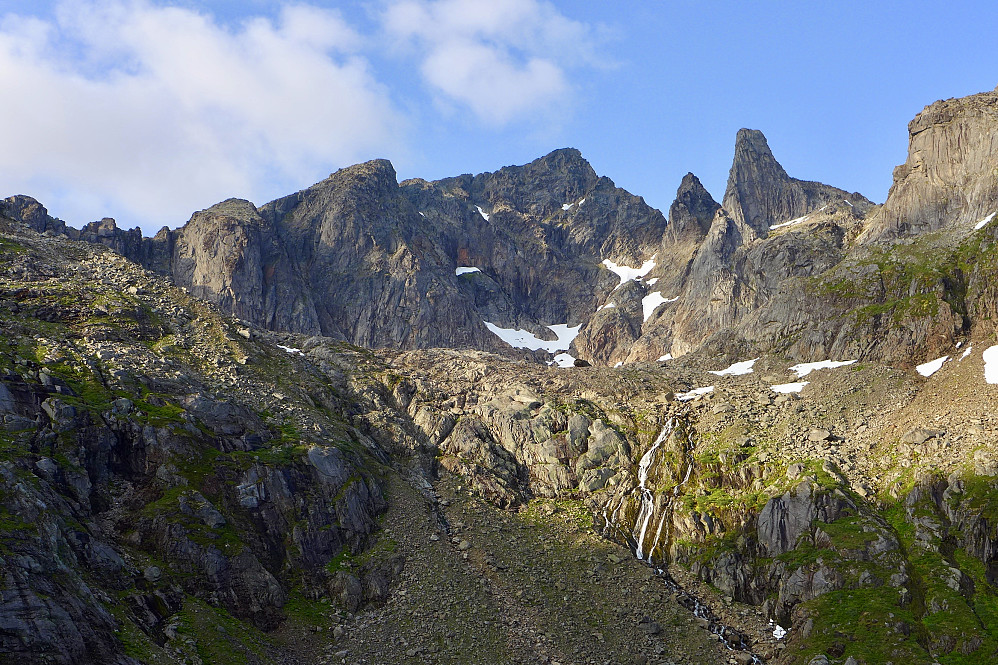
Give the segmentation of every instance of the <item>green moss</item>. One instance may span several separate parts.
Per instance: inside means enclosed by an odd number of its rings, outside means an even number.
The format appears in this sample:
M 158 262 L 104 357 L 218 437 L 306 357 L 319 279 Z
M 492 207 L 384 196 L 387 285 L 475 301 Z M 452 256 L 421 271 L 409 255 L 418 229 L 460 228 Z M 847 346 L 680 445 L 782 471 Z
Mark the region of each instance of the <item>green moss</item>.
M 814 623 L 810 638 L 803 644 L 793 646 L 803 647 L 789 658 L 790 663 L 802 665 L 808 663 L 814 654 L 842 651 L 840 662 L 851 656 L 865 663 L 903 662 L 907 665 L 926 665 L 933 661 L 919 641 L 916 618 L 910 610 L 900 606 L 898 595 L 881 587 L 833 591 L 803 604 Z M 916 629 L 907 636 L 897 628 L 902 624 Z
M 343 569 L 352 559 L 352 554 L 348 546 L 344 545 L 339 553 L 334 556 L 325 566 L 325 570 L 332 575 Z
M 242 665 L 250 663 L 271 662 L 266 656 L 274 642 L 271 638 L 248 623 L 235 618 L 223 608 L 213 607 L 201 601 L 189 597 L 179 615 L 178 633 L 193 640 L 193 645 L 187 644 L 180 647 L 186 651 L 193 647 L 195 654 L 186 653 L 188 657 L 195 655 L 203 662 L 215 665 Z
M 330 624 L 331 609 L 328 604 L 318 600 L 312 600 L 303 595 L 300 590 L 295 590 L 289 594 L 283 610 L 290 621 L 305 626 L 313 626 L 324 627 Z
M 243 551 L 246 546 L 230 521 L 218 527 L 210 527 L 194 516 L 183 513 L 180 509 L 180 497 L 191 490 L 185 487 L 176 487 L 167 490 L 156 500 L 146 505 L 141 511 L 141 515 L 149 519 L 160 517 L 184 527 L 188 538 L 193 542 L 206 548 L 214 547 L 227 556 L 234 556 Z

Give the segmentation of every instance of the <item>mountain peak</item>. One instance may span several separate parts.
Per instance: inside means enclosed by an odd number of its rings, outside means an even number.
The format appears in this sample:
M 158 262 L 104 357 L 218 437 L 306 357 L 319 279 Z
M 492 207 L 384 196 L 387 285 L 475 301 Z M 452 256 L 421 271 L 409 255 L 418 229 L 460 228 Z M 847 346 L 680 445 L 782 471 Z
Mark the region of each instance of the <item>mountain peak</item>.
M 765 238 L 770 227 L 802 216 L 834 201 L 847 200 L 865 207 L 872 204 L 862 196 L 820 183 L 791 178 L 776 159 L 762 131 L 742 128 L 737 132 L 733 160 L 723 201 L 723 206 L 735 221 L 744 222 Z
M 669 210 L 669 224 L 670 234 L 674 240 L 690 237 L 697 240 L 702 239 L 706 234 L 717 211 L 721 206 L 715 201 L 696 176 L 692 173 L 687 173 L 683 178 L 677 192 L 676 197 Z

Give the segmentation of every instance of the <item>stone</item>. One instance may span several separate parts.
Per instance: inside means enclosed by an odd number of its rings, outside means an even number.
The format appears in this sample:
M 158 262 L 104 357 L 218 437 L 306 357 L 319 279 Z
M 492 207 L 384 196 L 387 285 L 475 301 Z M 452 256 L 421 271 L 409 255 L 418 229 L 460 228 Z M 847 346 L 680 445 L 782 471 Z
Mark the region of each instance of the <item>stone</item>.
M 915 428 L 905 433 L 902 437 L 902 441 L 910 445 L 922 445 L 927 441 L 943 434 L 943 432 L 924 428 Z
M 821 442 L 828 441 L 831 437 L 831 431 L 824 429 L 812 429 L 808 434 L 808 440 L 812 442 Z
M 648 616 L 644 616 L 639 620 L 638 625 L 639 629 L 646 634 L 652 636 L 659 635 L 662 631 L 662 626 Z

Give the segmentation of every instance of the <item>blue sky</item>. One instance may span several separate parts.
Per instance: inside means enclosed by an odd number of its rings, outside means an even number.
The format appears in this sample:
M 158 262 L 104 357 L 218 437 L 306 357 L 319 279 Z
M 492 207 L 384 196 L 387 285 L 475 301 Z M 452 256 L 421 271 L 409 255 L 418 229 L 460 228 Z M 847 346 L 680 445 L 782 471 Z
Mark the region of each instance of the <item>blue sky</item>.
M 719 201 L 723 194 L 735 133 L 740 126 L 761 129 L 787 172 L 885 200 L 893 167 L 905 160 L 908 120 L 933 100 L 991 90 L 998 84 L 998 60 L 994 46 L 998 9 L 990 2 L 692 2 L 492 0 L 374 0 L 367 2 L 224 0 L 219 2 L 138 0 L 0 0 L 0 84 L 5 93 L 0 109 L 0 197 L 22 192 L 37 197 L 56 215 L 77 226 L 106 215 L 150 233 L 162 225 L 181 226 L 193 212 L 233 195 L 260 203 L 310 185 L 337 168 L 376 157 L 391 158 L 400 176 L 432 179 L 524 163 L 559 147 L 577 146 L 600 174 L 666 210 L 684 173 L 692 170 Z

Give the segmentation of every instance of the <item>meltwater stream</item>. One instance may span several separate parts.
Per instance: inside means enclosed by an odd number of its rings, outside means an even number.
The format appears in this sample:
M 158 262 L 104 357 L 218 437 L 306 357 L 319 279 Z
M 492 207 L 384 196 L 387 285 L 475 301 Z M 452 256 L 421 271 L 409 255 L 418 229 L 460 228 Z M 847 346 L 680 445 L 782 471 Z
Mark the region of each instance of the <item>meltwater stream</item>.
M 641 504 L 637 518 L 627 540 L 631 543 L 635 557 L 650 565 L 655 574 L 675 595 L 678 602 L 699 618 L 707 621 L 710 632 L 716 634 L 729 649 L 748 652 L 752 658 L 751 663 L 761 665 L 765 662 L 761 657 L 749 650 L 749 638 L 739 631 L 721 622 L 708 605 L 684 589 L 673 579 L 664 566 L 652 564 L 652 555 L 660 540 L 665 523 L 672 517 L 672 503 L 679 495 L 680 489 L 692 476 L 693 466 L 689 447 L 684 452 L 684 470 L 682 480 L 673 488 L 672 496 L 666 499 L 654 538 L 648 550 L 644 549 L 648 527 L 654 516 L 655 508 L 654 491 L 647 486 L 648 477 L 658 451 L 675 429 L 675 420 L 670 418 L 648 450 L 639 461 L 638 475 L 639 485 L 634 491 L 639 492 Z M 604 521 L 604 536 L 613 528 L 619 529 L 617 519 L 621 509 L 628 497 L 624 495 L 612 514 L 608 515 L 609 502 L 602 513 Z
M 638 490 L 641 494 L 641 507 L 635 525 L 636 530 L 640 526 L 639 532 L 634 534 L 636 541 L 635 556 L 641 560 L 645 560 L 645 554 L 643 550 L 644 541 L 648 526 L 654 513 L 654 493 L 646 486 L 649 470 L 654 460 L 655 453 L 672 431 L 674 427 L 674 420 L 670 419 L 658 436 L 651 447 L 640 459 L 638 473 L 639 485 Z M 663 519 L 656 533 L 656 538 L 648 552 L 648 558 L 650 563 L 650 555 L 656 546 L 661 533 L 661 527 L 664 522 Z

